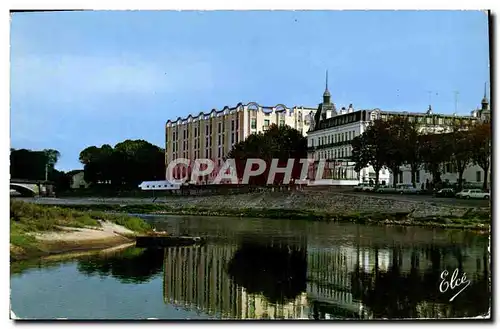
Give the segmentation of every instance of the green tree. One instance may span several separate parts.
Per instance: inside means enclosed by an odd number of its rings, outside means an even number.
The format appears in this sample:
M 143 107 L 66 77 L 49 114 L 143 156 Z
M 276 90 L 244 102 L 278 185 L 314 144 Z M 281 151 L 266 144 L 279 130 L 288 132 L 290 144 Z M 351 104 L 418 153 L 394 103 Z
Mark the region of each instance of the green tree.
M 44 151 L 36 151 L 25 149 L 11 149 L 10 160 L 10 170 L 11 178 L 18 179 L 41 180 L 45 180 L 47 167 L 49 166 L 49 159 L 48 154 Z M 53 170 L 53 166 L 51 166 L 48 171 Z M 55 162 L 52 158 L 52 163 L 55 164 Z M 54 151 L 58 154 L 60 152 Z
M 352 161 L 356 162 L 354 169 L 358 171 L 367 165 L 371 165 L 375 172 L 375 188 L 378 188 L 380 171 L 382 168 L 387 167 L 388 158 L 390 153 L 391 142 L 390 125 L 388 121 L 377 119 L 369 126 L 363 134 L 357 137 L 351 142 L 352 149 Z
M 99 182 L 104 182 L 109 183 L 115 188 L 136 188 L 139 183 L 146 180 L 161 180 L 165 179 L 164 150 L 144 140 L 126 140 L 116 144 L 114 148 L 107 144 L 102 145 L 101 147 L 91 146 L 81 151 L 79 158 L 84 167 L 84 177 L 86 181 L 95 185 Z
M 396 187 L 397 177 L 400 171 L 400 167 L 404 164 L 407 150 L 405 149 L 407 148 L 406 135 L 408 131 L 408 119 L 404 117 L 398 117 L 391 118 L 388 122 L 389 143 L 390 147 L 387 150 L 385 162 L 390 171 L 393 173 L 393 186 Z
M 423 165 L 426 170 L 432 174 L 433 178 L 433 183 L 437 184 L 441 182 L 441 169 L 444 162 L 450 161 L 451 157 L 450 147 L 448 145 L 448 139 L 441 134 L 431 134 L 427 133 L 420 136 L 418 145 L 419 147 L 419 154 L 422 160 Z
M 285 167 L 289 159 L 295 160 L 292 172 L 291 180 L 300 178 L 301 168 L 300 159 L 307 158 L 307 139 L 297 130 L 286 125 L 279 126 L 272 124 L 266 132 L 251 135 L 246 139 L 234 145 L 227 157 L 235 160 L 237 174 L 239 178 L 242 178 L 247 160 L 253 158 L 263 159 L 267 165 L 264 173 L 255 177 L 250 177 L 249 184 L 266 184 L 272 159 L 278 159 L 278 167 Z M 279 183 L 283 181 L 284 174 L 276 174 L 274 183 Z
M 471 144 L 471 154 L 472 162 L 476 165 L 480 166 L 484 172 L 484 176 L 483 189 L 487 189 L 488 185 L 488 174 L 490 166 L 491 160 L 491 124 L 487 122 L 476 124 L 470 131 L 469 137 Z
M 465 170 L 472 162 L 473 145 L 471 142 L 470 126 L 463 122 L 456 120 L 452 127 L 452 132 L 444 135 L 443 139 L 448 142 L 444 142 L 450 147 L 451 155 L 450 159 L 457 170 L 458 176 L 458 187 L 460 191 L 463 186 L 463 175 Z

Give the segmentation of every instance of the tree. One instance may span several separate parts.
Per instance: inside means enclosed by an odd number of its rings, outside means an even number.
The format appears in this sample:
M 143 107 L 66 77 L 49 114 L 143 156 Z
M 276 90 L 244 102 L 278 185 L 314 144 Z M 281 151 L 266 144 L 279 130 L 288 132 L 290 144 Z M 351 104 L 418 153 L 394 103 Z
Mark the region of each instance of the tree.
M 44 151 L 36 151 L 25 149 L 11 149 L 10 160 L 10 170 L 11 178 L 35 180 L 46 180 L 46 171 L 48 168 L 48 175 L 53 170 L 58 157 L 59 152 L 52 150 L 48 153 Z M 53 158 L 49 160 L 49 154 L 53 155 L 57 154 L 57 157 Z M 52 164 L 50 167 L 48 163 Z
M 421 149 L 420 145 L 421 139 L 420 129 L 419 125 L 416 120 L 411 121 L 407 118 L 404 122 L 403 135 L 402 133 L 403 143 L 403 155 L 404 163 L 410 167 L 411 175 L 411 179 L 413 187 L 416 187 L 416 172 L 420 169 L 422 162 Z
M 363 134 L 355 138 L 351 143 L 353 149 L 351 159 L 356 162 L 355 169 L 358 171 L 367 165 L 371 165 L 375 172 L 375 188 L 378 188 L 379 184 L 379 175 L 381 169 L 387 166 L 387 160 L 390 153 L 391 142 L 390 131 L 390 125 L 388 121 L 377 119 L 369 126 Z
M 491 123 L 486 122 L 478 124 L 472 128 L 469 135 L 469 139 L 471 144 L 471 154 L 472 162 L 476 165 L 480 166 L 484 172 L 484 176 L 483 189 L 487 189 L 488 185 L 488 174 L 490 166 L 491 156 Z
M 444 138 L 442 134 L 432 134 L 428 133 L 420 136 L 418 145 L 419 151 L 418 151 L 425 169 L 431 173 L 433 177 L 433 183 L 437 184 L 441 182 L 441 167 L 444 162 L 450 161 L 451 155 L 450 149 L 448 145 L 447 146 L 448 139 Z
M 246 139 L 234 145 L 227 157 L 235 160 L 237 174 L 239 178 L 243 177 L 245 167 L 248 159 L 256 158 L 266 161 L 266 170 L 261 175 L 254 177 L 250 177 L 249 183 L 261 185 L 267 183 L 268 175 L 272 159 L 278 159 L 278 167 L 285 167 L 289 159 L 295 159 L 292 171 L 291 179 L 296 179 L 300 178 L 301 169 L 300 160 L 307 157 L 307 139 L 297 130 L 286 125 L 277 127 L 279 126 L 272 124 L 266 132 L 262 133 L 252 134 Z M 284 174 L 276 174 L 274 183 L 278 183 L 282 181 Z
M 458 175 L 458 189 L 461 190 L 463 186 L 463 174 L 465 170 L 472 162 L 472 144 L 470 138 L 470 126 L 457 120 L 453 124 L 451 133 L 446 134 L 442 137 L 446 144 L 450 147 L 451 155 L 450 159 L 456 168 Z
M 409 128 L 408 125 L 409 122 L 407 118 L 401 117 L 395 117 L 388 120 L 389 130 L 389 144 L 390 146 L 387 150 L 385 162 L 387 166 L 393 174 L 393 186 L 396 188 L 397 176 L 400 171 L 400 167 L 404 164 L 408 145 L 406 139 Z
M 92 146 L 88 147 L 81 151 L 79 158 L 84 167 L 84 180 L 95 185 L 103 182 L 108 183 L 115 187 L 135 187 L 143 181 L 150 180 L 161 180 L 165 179 L 165 165 L 164 150 L 144 140 L 126 140 L 115 145 L 115 147 L 105 144 L 100 147 Z

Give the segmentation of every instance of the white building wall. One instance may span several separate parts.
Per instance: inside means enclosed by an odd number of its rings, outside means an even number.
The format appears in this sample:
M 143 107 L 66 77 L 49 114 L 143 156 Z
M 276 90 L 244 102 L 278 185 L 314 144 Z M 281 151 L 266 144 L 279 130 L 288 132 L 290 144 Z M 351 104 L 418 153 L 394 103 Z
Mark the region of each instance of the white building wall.
M 354 122 L 317 131 L 309 132 L 307 136 L 308 143 L 308 147 L 317 147 L 324 144 L 347 141 L 350 141 L 364 132 L 369 124 L 369 122 L 361 121 Z M 352 148 L 350 143 L 326 148 L 315 149 L 314 152 L 310 152 L 310 157 L 315 160 L 324 159 L 338 159 L 347 158 L 352 155 Z M 371 180 L 375 181 L 375 171 L 372 166 L 368 166 L 361 170 L 360 173 L 358 183 L 364 182 L 368 183 Z M 382 169 L 379 174 L 379 183 L 389 184 L 390 174 L 387 169 Z M 353 185 L 349 183 L 348 185 Z
M 484 170 L 480 166 L 476 165 L 470 165 L 464 170 L 463 178 L 466 182 L 470 183 L 481 184 L 484 182 Z M 416 184 L 420 187 L 422 183 L 426 183 L 427 179 L 430 183 L 433 178 L 431 173 L 423 169 L 418 170 L 419 174 L 416 177 Z M 446 166 L 442 166 L 444 167 L 441 174 L 441 181 L 447 181 L 450 183 L 457 183 L 458 179 L 458 173 L 454 172 L 446 172 Z M 402 182 L 399 176 L 398 179 L 398 183 L 411 184 L 411 170 L 409 166 L 401 166 Z M 491 185 L 491 168 L 488 173 L 488 184 Z M 393 175 L 394 174 L 390 173 L 390 182 L 392 185 L 393 179 Z

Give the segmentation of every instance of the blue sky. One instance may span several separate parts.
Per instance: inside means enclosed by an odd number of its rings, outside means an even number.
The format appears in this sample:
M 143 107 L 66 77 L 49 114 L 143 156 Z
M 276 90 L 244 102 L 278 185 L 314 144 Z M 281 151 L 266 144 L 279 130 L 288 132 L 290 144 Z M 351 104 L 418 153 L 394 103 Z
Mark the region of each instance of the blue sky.
M 63 170 L 82 168 L 77 158 L 81 150 L 90 145 L 115 144 L 126 139 L 144 139 L 164 148 L 164 124 L 168 119 L 253 101 L 269 106 L 274 104 L 317 106 L 324 90 L 325 69 L 329 69 L 329 89 L 338 108 L 353 103 L 355 108 L 379 108 L 389 110 L 426 111 L 431 90 L 434 112 L 453 113 L 455 108 L 454 91 L 458 91 L 458 113 L 467 114 L 479 105 L 484 92 L 484 83 L 489 81 L 489 51 L 487 15 L 477 11 L 407 11 L 260 11 L 182 12 L 152 11 L 89 11 L 85 12 L 14 13 L 11 20 L 11 146 L 15 148 L 44 149 L 51 148 L 59 150 L 62 155 L 56 168 Z

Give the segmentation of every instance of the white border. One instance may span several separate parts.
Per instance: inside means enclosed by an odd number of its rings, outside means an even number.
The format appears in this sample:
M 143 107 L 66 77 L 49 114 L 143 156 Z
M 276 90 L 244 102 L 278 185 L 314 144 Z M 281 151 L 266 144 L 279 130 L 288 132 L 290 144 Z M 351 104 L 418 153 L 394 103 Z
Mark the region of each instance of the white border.
M 322 0 L 296 1 L 298 0 L 276 1 L 269 0 L 227 1 L 215 0 L 207 1 L 199 0 L 165 1 L 144 0 L 138 1 L 123 0 L 115 2 L 100 0 L 73 1 L 69 0 L 49 1 L 4 0 L 0 2 L 2 7 L 1 16 L 1 34 L 2 47 L 1 51 L 3 72 L 1 80 L 3 84 L 2 93 L 0 97 L 4 105 L 1 115 L 5 117 L 1 121 L 4 127 L 1 131 L 2 150 L 4 150 L 4 161 L 0 161 L 2 169 L 2 200 L 4 213 L 3 222 L 4 226 L 1 231 L 4 236 L 4 245 L 2 249 L 2 274 L 5 290 L 0 314 L 4 314 L 2 319 L 9 327 L 14 325 L 12 321 L 7 320 L 7 309 L 10 303 L 9 270 L 5 265 L 9 260 L 7 251 L 9 238 L 8 223 L 9 198 L 6 187 L 9 179 L 9 157 L 6 150 L 10 148 L 9 77 L 10 68 L 9 63 L 9 28 L 10 15 L 7 9 L 150 9 L 189 9 L 193 10 L 238 9 L 292 9 L 296 10 L 347 9 L 485 9 L 495 10 L 498 6 L 498 1 L 479 0 L 464 2 L 456 2 L 441 0 L 400 1 L 374 1 L 336 0 L 335 3 Z M 494 202 L 497 201 L 498 181 L 494 182 Z M 495 174 L 497 171 L 498 160 L 495 153 Z M 497 115 L 495 115 L 495 127 L 499 127 Z M 495 145 L 497 141 L 499 133 L 495 130 Z M 426 326 L 432 326 L 438 324 L 421 323 Z M 259 325 L 277 325 L 266 323 L 259 323 Z M 125 322 L 114 325 L 127 325 Z M 493 111 L 497 110 L 494 102 Z M 92 324 L 99 327 L 103 324 Z M 495 28 L 499 24 L 496 19 Z M 235 325 L 234 321 L 228 325 Z M 301 322 L 301 326 L 308 325 Z M 62 325 L 69 328 L 68 324 Z M 166 325 L 160 323 L 156 325 Z M 451 323 L 447 325 L 455 325 Z

